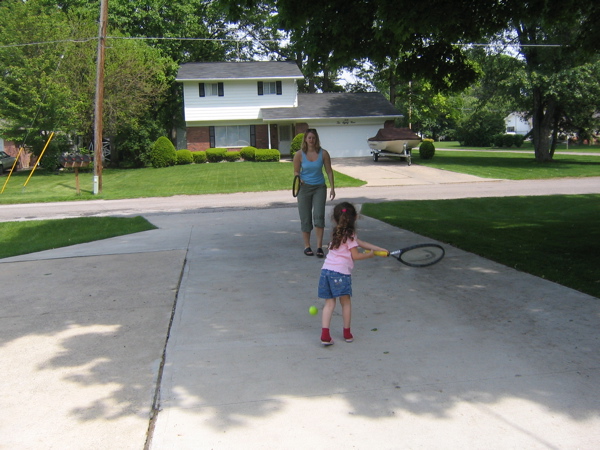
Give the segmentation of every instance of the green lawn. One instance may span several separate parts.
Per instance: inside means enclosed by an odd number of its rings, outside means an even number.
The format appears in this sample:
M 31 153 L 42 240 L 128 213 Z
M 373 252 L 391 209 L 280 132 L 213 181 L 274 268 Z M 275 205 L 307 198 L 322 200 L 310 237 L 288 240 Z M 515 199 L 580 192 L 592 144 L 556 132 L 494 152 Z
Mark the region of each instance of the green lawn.
M 564 285 L 596 297 L 600 297 L 600 195 L 577 195 L 573 196 L 549 196 L 488 198 L 424 201 L 405 201 L 363 205 L 362 213 L 401 228 L 423 235 L 495 261 L 505 265 Z
M 91 217 L 55 220 L 41 220 L 18 222 L 6 222 L 0 223 L 0 258 L 3 258 L 88 242 L 149 230 L 157 228 L 140 216 L 132 218 L 100 217 Z
M 540 179 L 574 177 L 600 176 L 600 155 L 579 155 L 565 154 L 555 155 L 553 161 L 544 163 L 536 162 L 532 153 L 469 151 L 437 151 L 432 159 L 424 160 L 419 157 L 418 150 L 413 150 L 413 160 L 415 164 L 488 178 L 519 180 L 528 179 Z
M 577 145 L 562 143 L 558 143 L 556 151 L 559 152 L 569 152 L 592 153 L 600 153 L 600 145 Z M 467 150 L 479 150 L 492 151 L 503 150 L 499 148 L 485 147 L 471 147 L 461 146 L 459 142 L 455 141 L 443 141 L 441 142 L 435 142 L 434 144 L 436 148 L 443 149 L 458 150 L 462 149 Z M 512 147 L 510 150 L 517 151 L 527 151 L 533 153 L 533 144 L 530 142 L 524 142 L 521 148 Z
M 0 204 L 85 200 L 134 198 L 242 192 L 270 191 L 291 189 L 293 174 L 292 164 L 288 162 L 237 162 L 233 163 L 221 163 L 182 165 L 158 169 L 151 168 L 135 169 L 104 169 L 102 176 L 102 194 L 93 195 L 93 175 L 92 171 L 80 172 L 79 177 L 81 193 L 77 196 L 75 174 L 71 171 L 63 171 L 57 174 L 52 174 L 36 171 L 26 186 L 24 185 L 29 175 L 29 171 L 22 171 L 12 175 L 4 191 L 0 196 Z M 366 183 L 336 172 L 335 175 L 336 187 L 362 186 Z M 6 180 L 6 176 L 0 178 L 2 186 Z

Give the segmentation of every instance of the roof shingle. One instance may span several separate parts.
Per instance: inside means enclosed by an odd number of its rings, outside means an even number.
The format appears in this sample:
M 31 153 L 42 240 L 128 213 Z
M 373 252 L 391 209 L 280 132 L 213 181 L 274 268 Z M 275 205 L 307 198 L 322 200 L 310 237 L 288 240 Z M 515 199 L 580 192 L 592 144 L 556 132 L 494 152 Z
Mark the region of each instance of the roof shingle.
M 263 120 L 306 119 L 364 117 L 402 117 L 401 113 L 380 93 L 332 93 L 298 94 L 298 106 L 291 108 L 261 108 Z
M 283 79 L 287 78 L 302 79 L 303 75 L 295 62 L 291 61 L 264 61 L 260 62 L 219 62 L 187 63 L 180 66 L 176 81 L 209 80 L 244 79 L 265 79 L 270 78 Z

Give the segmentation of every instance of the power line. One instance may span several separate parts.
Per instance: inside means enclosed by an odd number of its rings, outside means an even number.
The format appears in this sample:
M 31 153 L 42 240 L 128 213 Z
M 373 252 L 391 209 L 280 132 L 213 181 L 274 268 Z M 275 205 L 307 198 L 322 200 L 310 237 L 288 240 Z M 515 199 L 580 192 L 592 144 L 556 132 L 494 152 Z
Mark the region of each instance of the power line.
M 279 42 L 278 40 L 272 39 L 246 39 L 224 38 L 196 38 L 174 37 L 131 37 L 111 36 L 107 36 L 106 39 L 138 40 L 168 40 L 191 41 L 208 41 L 231 42 L 250 42 L 254 41 L 259 42 Z M 90 37 L 91 38 L 57 40 L 55 41 L 49 41 L 25 43 L 0 45 L 0 48 L 7 48 L 41 45 L 48 45 L 62 43 L 83 43 L 97 40 L 99 37 Z

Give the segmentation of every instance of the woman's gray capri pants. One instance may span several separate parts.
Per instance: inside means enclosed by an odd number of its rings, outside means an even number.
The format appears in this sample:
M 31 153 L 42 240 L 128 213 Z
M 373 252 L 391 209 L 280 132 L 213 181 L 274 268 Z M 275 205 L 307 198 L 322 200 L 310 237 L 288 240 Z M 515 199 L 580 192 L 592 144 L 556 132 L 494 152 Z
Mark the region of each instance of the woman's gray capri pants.
M 303 184 L 297 196 L 298 206 L 302 232 L 310 232 L 313 228 L 313 220 L 315 227 L 324 228 L 325 226 L 325 210 L 327 187 L 325 184 L 321 185 L 313 185 Z

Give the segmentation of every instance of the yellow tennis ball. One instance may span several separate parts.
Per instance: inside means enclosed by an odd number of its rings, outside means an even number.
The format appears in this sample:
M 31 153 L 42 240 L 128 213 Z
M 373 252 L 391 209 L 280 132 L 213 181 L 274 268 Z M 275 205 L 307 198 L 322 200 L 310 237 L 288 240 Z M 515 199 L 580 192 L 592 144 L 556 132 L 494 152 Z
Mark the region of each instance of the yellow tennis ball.
M 318 312 L 318 308 L 315 306 L 310 306 L 309 311 L 310 314 L 312 315 L 316 315 Z

